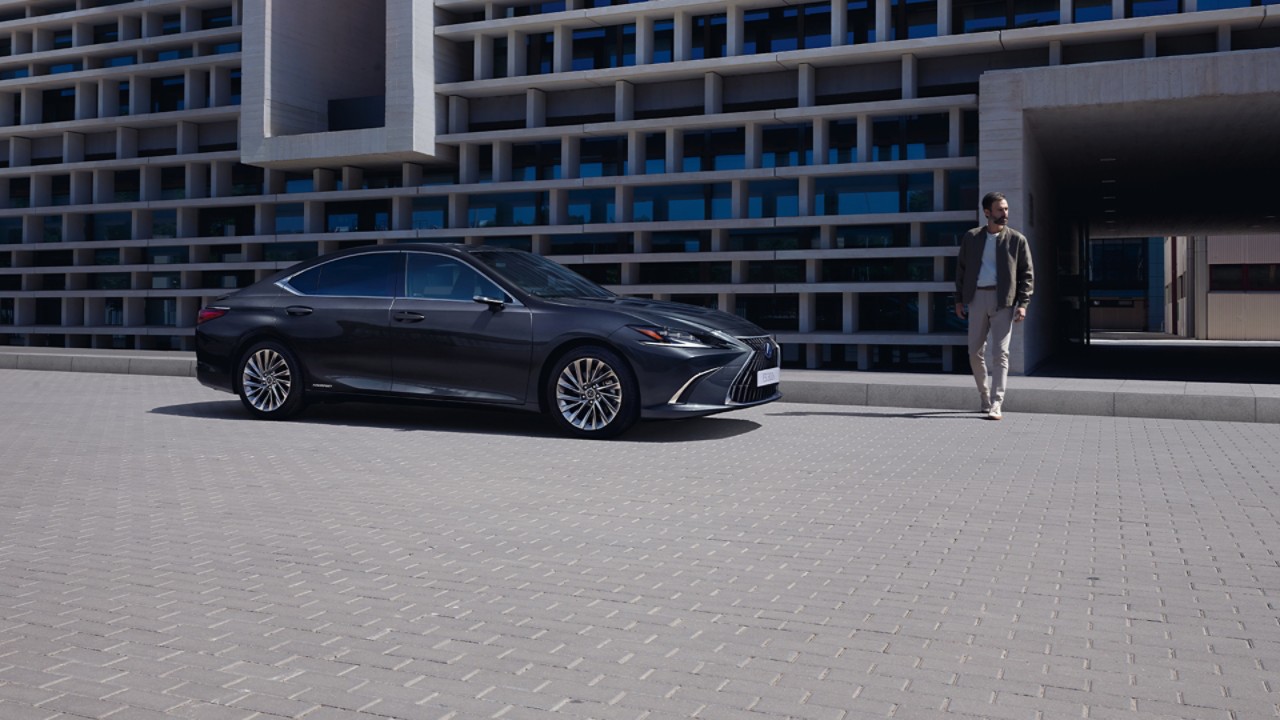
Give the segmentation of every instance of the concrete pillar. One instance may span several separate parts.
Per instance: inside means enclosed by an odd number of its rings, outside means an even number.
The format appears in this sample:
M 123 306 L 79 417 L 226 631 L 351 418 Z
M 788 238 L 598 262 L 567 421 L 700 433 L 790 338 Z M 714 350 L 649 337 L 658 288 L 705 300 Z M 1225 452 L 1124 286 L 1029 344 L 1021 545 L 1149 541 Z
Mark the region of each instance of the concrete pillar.
M 617 81 L 615 84 L 615 120 L 620 121 L 628 121 L 634 119 L 634 85 L 626 81 Z
M 546 110 L 546 95 L 544 91 L 535 88 L 531 88 L 526 91 L 526 128 L 533 128 L 545 126 Z
M 901 78 L 903 99 L 913 99 L 917 97 L 917 60 L 914 54 L 907 53 L 902 56 L 902 73 Z
M 951 28 L 952 24 L 952 0 L 937 0 L 937 32 L 938 36 L 946 36 L 952 34 Z
M 816 103 L 816 70 L 812 65 L 805 63 L 799 64 L 798 75 L 798 107 L 813 107 Z
M 675 62 L 683 61 L 691 59 L 692 51 L 693 17 L 692 13 L 687 11 L 680 11 L 675 13 L 674 20 L 674 46 L 673 51 Z
M 704 77 L 704 113 L 708 115 L 721 114 L 723 106 L 723 78 L 719 75 L 715 73 L 707 73 Z
M 845 45 L 848 28 L 848 0 L 832 0 L 831 5 L 831 43 L 833 47 L 836 47 Z
M 727 22 L 726 54 L 730 57 L 735 57 L 743 54 L 744 38 L 744 11 L 741 5 L 733 4 L 728 7 L 726 12 Z
M 636 63 L 640 65 L 652 64 L 654 51 L 654 20 L 652 16 L 643 15 L 636 18 Z
M 875 0 L 875 16 L 876 27 L 875 36 L 876 42 L 884 42 L 890 40 L 890 5 L 889 0 Z M 1124 0 L 1116 0 L 1122 2 Z
M 478 80 L 493 78 L 494 43 L 493 37 L 481 34 L 476 36 L 473 49 L 473 79 Z

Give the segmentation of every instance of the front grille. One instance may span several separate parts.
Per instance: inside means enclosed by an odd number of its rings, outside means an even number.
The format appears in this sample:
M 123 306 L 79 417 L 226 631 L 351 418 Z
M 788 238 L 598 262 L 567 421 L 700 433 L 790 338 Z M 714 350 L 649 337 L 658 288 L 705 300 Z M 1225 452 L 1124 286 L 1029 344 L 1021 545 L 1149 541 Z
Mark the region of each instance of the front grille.
M 768 399 L 777 393 L 778 385 L 774 384 L 757 387 L 756 380 L 758 371 L 778 367 L 780 363 L 780 347 L 768 336 L 737 338 L 754 350 L 731 385 L 728 397 L 728 404 L 746 404 L 758 402 Z

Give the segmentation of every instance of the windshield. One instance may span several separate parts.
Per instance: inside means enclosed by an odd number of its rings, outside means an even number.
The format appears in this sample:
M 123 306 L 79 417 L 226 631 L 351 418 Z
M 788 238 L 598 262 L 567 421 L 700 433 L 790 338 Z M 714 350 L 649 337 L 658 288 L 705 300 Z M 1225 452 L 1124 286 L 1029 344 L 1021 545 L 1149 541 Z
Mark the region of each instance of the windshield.
M 553 261 L 532 253 L 512 251 L 477 251 L 470 253 L 472 257 L 498 273 L 524 291 L 537 297 L 548 298 L 564 297 L 607 298 L 616 297 L 613 293 Z

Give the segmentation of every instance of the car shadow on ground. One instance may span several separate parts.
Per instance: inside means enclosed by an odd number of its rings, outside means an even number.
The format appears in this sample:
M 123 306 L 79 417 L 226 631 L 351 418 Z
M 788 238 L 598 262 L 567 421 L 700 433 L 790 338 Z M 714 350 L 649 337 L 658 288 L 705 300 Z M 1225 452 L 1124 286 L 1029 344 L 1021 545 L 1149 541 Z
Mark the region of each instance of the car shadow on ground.
M 818 411 L 811 412 L 799 411 L 794 411 L 766 413 L 770 416 L 785 417 L 814 417 L 818 416 L 847 417 L 876 418 L 880 419 L 891 418 L 942 420 L 988 420 L 985 414 L 976 411 L 949 410 L 925 410 L 913 412 L 898 412 L 886 408 L 886 412 L 852 412 Z
M 286 422 L 294 423 L 375 428 L 404 431 L 427 430 L 441 432 L 478 433 L 567 439 L 545 418 L 537 414 L 512 411 L 385 403 L 345 402 L 313 405 Z M 640 422 L 613 442 L 685 442 L 723 439 L 750 432 L 760 427 L 757 422 L 717 416 L 666 421 Z M 239 399 L 193 403 L 153 408 L 152 413 L 182 417 L 253 422 L 267 422 L 250 418 Z

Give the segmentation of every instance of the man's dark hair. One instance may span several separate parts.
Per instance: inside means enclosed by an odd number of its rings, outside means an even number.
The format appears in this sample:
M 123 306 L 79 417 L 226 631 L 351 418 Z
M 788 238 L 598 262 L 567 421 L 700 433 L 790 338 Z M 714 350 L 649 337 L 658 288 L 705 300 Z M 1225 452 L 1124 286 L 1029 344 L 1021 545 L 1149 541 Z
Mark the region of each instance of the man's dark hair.
M 982 198 L 982 208 L 985 210 L 990 210 L 995 202 L 1002 200 L 1007 200 L 1006 196 L 1000 192 L 989 192 Z

